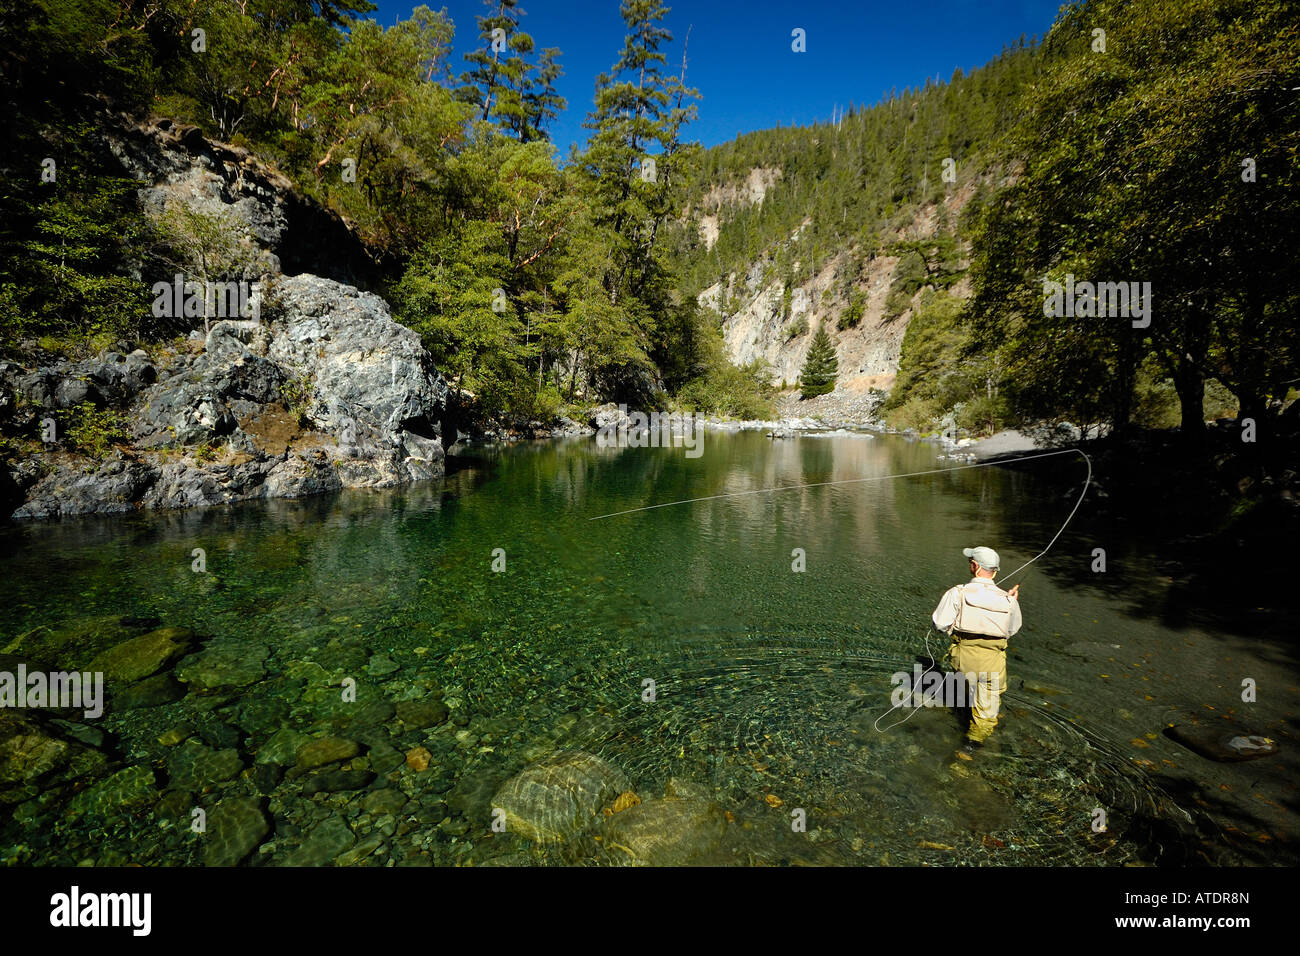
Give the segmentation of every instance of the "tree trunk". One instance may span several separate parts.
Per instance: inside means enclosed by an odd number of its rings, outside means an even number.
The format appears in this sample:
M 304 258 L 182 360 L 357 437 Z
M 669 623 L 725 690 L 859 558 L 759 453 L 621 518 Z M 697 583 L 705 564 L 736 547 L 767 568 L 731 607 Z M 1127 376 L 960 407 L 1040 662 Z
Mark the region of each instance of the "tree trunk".
M 1203 440 L 1205 433 L 1204 408 L 1204 378 L 1198 369 L 1184 366 L 1175 379 L 1175 387 L 1179 397 L 1181 414 L 1180 431 L 1185 440 L 1192 444 L 1198 444 Z
M 568 401 L 572 402 L 576 385 L 576 380 L 578 369 L 579 358 L 581 353 L 579 349 L 574 351 L 573 364 L 568 393 Z

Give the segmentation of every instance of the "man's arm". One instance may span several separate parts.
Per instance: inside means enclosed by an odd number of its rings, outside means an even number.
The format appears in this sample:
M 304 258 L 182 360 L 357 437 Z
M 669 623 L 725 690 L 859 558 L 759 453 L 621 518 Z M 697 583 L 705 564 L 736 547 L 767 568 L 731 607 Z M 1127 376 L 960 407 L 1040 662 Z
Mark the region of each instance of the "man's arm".
M 946 633 L 956 622 L 960 601 L 958 590 L 955 586 L 945 593 L 932 615 L 932 621 L 936 629 Z
M 1021 628 L 1022 622 L 1021 612 L 1016 594 L 1010 594 L 1011 613 L 1010 634 L 1013 635 Z M 1015 589 L 1018 593 L 1018 584 Z

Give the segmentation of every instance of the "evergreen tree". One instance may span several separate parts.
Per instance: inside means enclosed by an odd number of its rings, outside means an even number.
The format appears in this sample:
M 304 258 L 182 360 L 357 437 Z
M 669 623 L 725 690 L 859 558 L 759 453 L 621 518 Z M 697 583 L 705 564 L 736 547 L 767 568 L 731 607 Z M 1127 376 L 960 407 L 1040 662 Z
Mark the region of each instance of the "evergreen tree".
M 838 361 L 835 343 L 822 324 L 815 333 L 800 374 L 800 385 L 802 398 L 810 398 L 829 393 L 834 389 L 838 371 Z
M 597 223 L 609 226 L 619 241 L 615 257 L 605 276 L 605 287 L 613 299 L 624 293 L 643 293 L 654 274 L 655 242 L 660 225 L 674 213 L 674 189 L 683 172 L 686 158 L 680 137 L 683 126 L 694 117 L 696 93 L 666 71 L 666 56 L 660 49 L 673 38 L 670 31 L 659 25 L 668 10 L 660 0 L 624 0 L 620 10 L 629 30 L 623 50 L 611 73 L 598 77 L 595 108 L 585 125 L 594 131 L 582 163 L 592 178 Z

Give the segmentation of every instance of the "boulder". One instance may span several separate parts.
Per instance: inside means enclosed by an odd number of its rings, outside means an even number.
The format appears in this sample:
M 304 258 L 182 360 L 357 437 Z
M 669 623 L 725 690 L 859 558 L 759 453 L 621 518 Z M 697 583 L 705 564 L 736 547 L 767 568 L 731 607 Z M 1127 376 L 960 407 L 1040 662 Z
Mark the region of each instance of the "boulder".
M 662 866 L 677 866 L 690 862 L 693 858 L 716 849 L 724 836 L 727 824 L 725 815 L 715 802 L 703 796 L 691 795 L 671 795 L 632 806 L 610 817 L 604 844 L 607 849 L 627 854 L 635 865 Z
M 94 672 L 103 672 L 107 680 L 117 682 L 134 682 L 153 675 L 166 665 L 184 654 L 196 635 L 190 629 L 179 627 L 169 627 L 155 630 L 117 645 L 94 658 L 87 666 L 87 670 Z
M 553 756 L 530 767 L 506 781 L 492 799 L 492 808 L 504 811 L 507 828 L 540 843 L 562 842 L 570 839 L 596 820 L 602 807 L 632 787 L 622 771 L 598 757 L 582 751 L 570 751 Z

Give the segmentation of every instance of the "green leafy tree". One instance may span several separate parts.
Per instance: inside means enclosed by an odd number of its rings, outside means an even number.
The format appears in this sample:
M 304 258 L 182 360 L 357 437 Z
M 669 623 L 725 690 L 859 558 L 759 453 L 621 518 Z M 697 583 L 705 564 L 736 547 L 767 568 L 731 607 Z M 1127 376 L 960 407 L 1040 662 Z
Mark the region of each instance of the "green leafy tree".
M 1017 181 L 990 207 L 976 248 L 974 316 L 981 346 L 1004 353 L 1019 403 L 1025 410 L 1067 404 L 1085 413 L 1102 414 L 1121 428 L 1130 420 L 1138 371 L 1153 356 L 1178 391 L 1182 434 L 1193 443 L 1203 434 L 1205 381 L 1216 377 L 1239 396 L 1243 411 L 1262 419 L 1278 410 L 1294 368 L 1298 325 L 1293 255 L 1300 223 L 1295 157 L 1300 144 L 1300 106 L 1288 88 L 1295 85 L 1294 51 L 1300 31 L 1289 4 L 1279 0 L 1094 0 L 1065 8 L 1044 45 L 1044 77 L 1024 94 L 1021 119 L 1011 131 L 1008 150 L 1024 164 Z M 1044 316 L 1042 279 L 1070 275 L 1085 281 L 1150 281 L 1153 305 L 1149 327 L 1134 328 L 1124 317 Z M 1106 53 L 1093 50 L 1093 28 L 1106 28 Z M 1257 172 L 1255 182 L 1245 180 L 1246 158 Z

